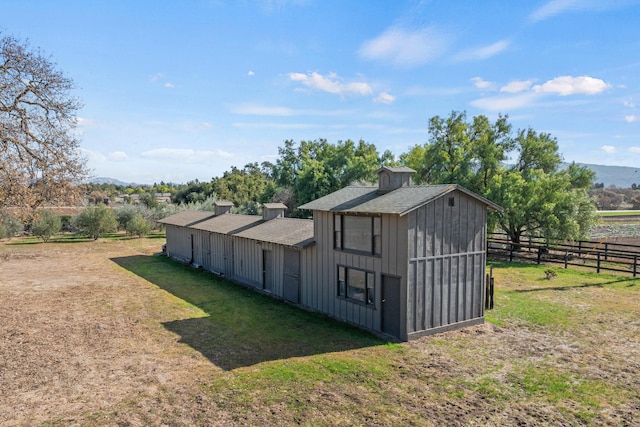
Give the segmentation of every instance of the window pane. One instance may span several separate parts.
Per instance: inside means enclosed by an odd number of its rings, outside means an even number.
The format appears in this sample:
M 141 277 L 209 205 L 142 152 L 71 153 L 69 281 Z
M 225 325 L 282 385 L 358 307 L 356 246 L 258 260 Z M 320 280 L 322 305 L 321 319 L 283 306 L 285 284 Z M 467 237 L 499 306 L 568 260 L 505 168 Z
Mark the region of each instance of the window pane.
M 367 273 L 367 304 L 375 304 L 375 283 L 374 274 L 372 273 Z
M 338 295 L 343 297 L 346 296 L 346 292 L 345 273 L 345 268 L 340 266 L 338 268 Z
M 341 232 L 339 231 L 335 231 L 334 234 L 334 248 L 337 249 L 341 249 Z
M 372 249 L 372 232 L 371 217 L 344 216 L 343 228 L 344 249 L 354 250 L 371 253 Z
M 373 233 L 374 235 L 379 236 L 381 235 L 381 218 L 379 217 L 374 217 L 373 220 L 373 229 L 374 227 Z
M 353 269 L 347 269 L 347 297 L 356 300 L 363 302 L 366 302 L 366 289 L 365 278 L 366 276 L 364 271 Z

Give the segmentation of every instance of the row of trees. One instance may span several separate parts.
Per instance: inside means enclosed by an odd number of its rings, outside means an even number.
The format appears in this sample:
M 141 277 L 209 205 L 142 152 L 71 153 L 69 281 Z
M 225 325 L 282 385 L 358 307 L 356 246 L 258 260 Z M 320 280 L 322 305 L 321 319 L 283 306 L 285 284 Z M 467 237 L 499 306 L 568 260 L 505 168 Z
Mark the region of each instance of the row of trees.
M 525 234 L 536 234 L 551 238 L 574 239 L 585 236 L 594 218 L 594 206 L 587 193 L 594 173 L 574 164 L 566 169 L 560 169 L 561 158 L 556 139 L 548 134 L 526 129 L 513 132 L 506 116 L 500 116 L 493 122 L 481 114 L 468 120 L 465 112 L 454 111 L 447 117 L 433 116 L 428 123 L 428 142 L 412 147 L 397 159 L 389 152 L 379 153 L 373 144 L 348 140 L 332 144 L 323 139 L 311 141 L 285 141 L 276 163 L 249 164 L 241 169 L 236 167 L 207 183 L 195 181 L 175 193 L 174 201 L 178 203 L 202 203 L 214 196 L 231 201 L 244 212 L 254 213 L 262 202 L 284 202 L 298 216 L 309 214 L 296 211 L 298 206 L 350 184 L 375 181 L 375 171 L 382 165 L 404 165 L 417 170 L 417 183 L 458 183 L 502 206 L 505 210 L 491 215 L 491 224 L 503 228 L 515 243 Z M 33 225 L 40 208 L 46 204 L 71 203 L 79 197 L 87 174 L 86 161 L 81 155 L 75 129 L 80 102 L 71 95 L 73 83 L 38 51 L 11 37 L 3 36 L 0 40 L 0 191 L 0 211 L 9 206 L 19 211 L 27 224 Z
M 298 212 L 297 206 L 351 184 L 369 184 L 376 180 L 375 170 L 384 165 L 404 165 L 416 170 L 415 184 L 457 183 L 502 206 L 504 211 L 490 214 L 490 227 L 498 227 L 505 231 L 513 242 L 520 242 L 523 235 L 532 234 L 548 238 L 571 239 L 585 238 L 595 219 L 595 206 L 588 193 L 594 176 L 592 170 L 572 164 L 566 168 L 561 168 L 562 160 L 556 139 L 549 134 L 528 129 L 513 131 L 507 116 L 500 116 L 492 123 L 486 116 L 480 115 L 468 120 L 465 112 L 453 111 L 447 118 L 437 116 L 430 118 L 428 130 L 429 138 L 425 144 L 412 147 L 396 159 L 391 152 L 379 153 L 375 145 L 360 141 L 356 143 L 349 140 L 331 144 L 323 139 L 296 143 L 288 139 L 279 150 L 279 156 L 275 163 L 250 164 L 241 169 L 235 168 L 209 183 L 194 182 L 176 196 L 176 201 L 197 200 L 215 195 L 219 198 L 232 201 L 245 212 L 254 212 L 260 202 L 281 202 L 290 207 L 292 216 L 306 216 L 309 212 Z

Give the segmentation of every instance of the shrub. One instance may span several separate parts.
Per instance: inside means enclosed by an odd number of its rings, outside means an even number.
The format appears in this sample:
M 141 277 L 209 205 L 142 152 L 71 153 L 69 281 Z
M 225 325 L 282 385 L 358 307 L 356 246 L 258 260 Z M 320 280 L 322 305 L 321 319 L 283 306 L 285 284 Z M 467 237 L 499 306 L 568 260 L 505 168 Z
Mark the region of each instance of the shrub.
M 148 234 L 151 229 L 150 223 L 139 213 L 135 213 L 131 219 L 127 222 L 125 229 L 129 235 L 136 235 L 140 237 L 146 234 Z
M 0 238 L 9 238 L 14 237 L 25 229 L 23 223 L 16 218 L 8 214 L 0 214 Z
M 114 231 L 117 227 L 117 221 L 116 216 L 113 210 L 103 205 L 101 205 L 94 207 L 88 207 L 76 217 L 75 225 L 79 232 L 93 238 L 96 241 L 100 236 L 102 234 Z
M 42 239 L 45 243 L 49 241 L 51 237 L 60 231 L 62 226 L 62 219 L 49 210 L 42 210 L 32 224 L 31 228 L 32 234 Z

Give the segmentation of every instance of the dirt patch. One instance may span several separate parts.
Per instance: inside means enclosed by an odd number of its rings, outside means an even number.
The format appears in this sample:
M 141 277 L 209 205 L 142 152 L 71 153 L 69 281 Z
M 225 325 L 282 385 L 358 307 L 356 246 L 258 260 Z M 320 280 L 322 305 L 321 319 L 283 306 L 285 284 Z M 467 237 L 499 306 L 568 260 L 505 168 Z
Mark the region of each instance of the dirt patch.
M 157 313 L 149 313 L 143 309 L 145 301 L 169 297 L 133 275 L 126 274 L 111 261 L 109 257 L 158 251 L 157 241 L 150 241 L 138 251 L 132 250 L 131 245 L 98 240 L 94 245 L 80 244 L 40 244 L 29 248 L 4 246 L 0 252 L 0 302 L 0 337 L 0 414 L 0 425 L 36 425 L 46 420 L 56 420 L 64 425 L 84 424 L 88 415 L 95 417 L 97 425 L 102 416 L 115 420 L 125 420 L 128 425 L 162 424 L 162 417 L 180 408 L 186 411 L 204 402 L 190 401 L 200 395 L 196 385 L 182 380 L 203 366 L 212 369 L 205 359 L 177 344 L 177 337 L 158 326 Z M 118 414 L 118 406 L 133 398 L 141 407 L 138 414 Z M 215 409 L 215 402 L 209 402 L 197 412 L 201 414 Z M 187 413 L 185 425 L 191 422 Z

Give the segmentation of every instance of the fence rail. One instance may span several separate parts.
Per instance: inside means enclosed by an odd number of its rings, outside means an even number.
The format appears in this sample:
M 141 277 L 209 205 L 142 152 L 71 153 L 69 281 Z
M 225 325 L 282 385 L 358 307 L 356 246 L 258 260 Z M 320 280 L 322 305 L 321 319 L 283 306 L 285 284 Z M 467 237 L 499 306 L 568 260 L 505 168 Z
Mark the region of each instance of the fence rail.
M 636 277 L 640 271 L 639 261 L 640 255 L 640 245 L 631 245 L 607 242 L 603 240 L 582 241 L 572 242 L 552 241 L 548 242 L 541 238 L 527 237 L 519 243 L 512 243 L 506 234 L 495 233 L 489 235 L 487 241 L 487 253 L 490 258 L 512 261 L 533 262 L 540 264 L 560 264 L 567 268 L 574 266 L 593 268 L 598 272 L 607 271 L 629 273 Z

